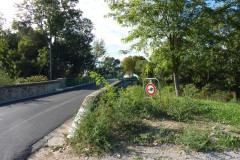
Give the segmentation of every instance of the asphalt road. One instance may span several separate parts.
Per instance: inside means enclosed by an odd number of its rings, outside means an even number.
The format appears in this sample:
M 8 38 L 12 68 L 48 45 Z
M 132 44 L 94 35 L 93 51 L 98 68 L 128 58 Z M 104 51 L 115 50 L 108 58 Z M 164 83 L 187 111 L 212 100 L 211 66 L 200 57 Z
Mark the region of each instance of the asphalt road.
M 0 160 L 16 160 L 26 159 L 29 154 L 30 154 L 32 145 L 49 133 L 59 126 L 67 120 L 72 117 L 79 108 L 85 97 L 98 89 L 94 84 L 90 85 L 79 87 L 66 92 L 66 91 L 56 94 L 43 96 L 39 97 L 3 105 L 0 106 Z

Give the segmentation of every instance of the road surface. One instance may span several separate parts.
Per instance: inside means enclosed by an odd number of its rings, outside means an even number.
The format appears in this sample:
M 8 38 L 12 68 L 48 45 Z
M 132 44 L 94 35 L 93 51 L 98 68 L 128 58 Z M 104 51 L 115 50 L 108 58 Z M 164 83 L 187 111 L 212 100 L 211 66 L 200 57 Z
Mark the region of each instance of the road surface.
M 31 99 L 25 100 L 18 102 L 2 105 L 0 105 L 0 160 L 17 160 L 26 159 L 31 151 L 31 146 L 46 135 L 59 126 L 67 120 L 72 117 L 79 108 L 85 97 L 98 89 L 94 84 L 85 86 L 79 87 L 66 92 L 62 92 L 57 94 L 49 95 Z

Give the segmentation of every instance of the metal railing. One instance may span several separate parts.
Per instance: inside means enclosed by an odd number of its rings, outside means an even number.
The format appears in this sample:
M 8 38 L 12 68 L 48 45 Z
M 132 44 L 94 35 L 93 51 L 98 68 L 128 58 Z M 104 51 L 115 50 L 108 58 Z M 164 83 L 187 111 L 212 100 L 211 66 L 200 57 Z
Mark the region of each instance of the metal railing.
M 81 78 L 67 78 L 66 81 L 66 87 L 70 87 L 83 84 L 92 83 L 96 81 L 93 78 L 89 77 L 83 77 Z M 115 76 L 110 75 L 106 76 L 102 76 L 107 80 L 108 79 L 122 79 L 123 81 L 123 86 L 134 85 L 138 83 L 138 79 L 135 77 L 124 78 L 121 76 Z
M 95 80 L 90 77 L 83 77 L 81 78 L 67 78 L 66 81 L 66 87 L 69 87 L 78 85 L 90 83 L 95 82 L 93 81 Z

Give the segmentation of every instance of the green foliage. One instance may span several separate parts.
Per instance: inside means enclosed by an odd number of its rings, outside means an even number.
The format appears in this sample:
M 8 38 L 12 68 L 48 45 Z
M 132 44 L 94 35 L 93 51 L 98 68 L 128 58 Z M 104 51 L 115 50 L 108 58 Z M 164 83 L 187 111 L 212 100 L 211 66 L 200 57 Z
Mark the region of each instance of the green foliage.
M 208 108 L 208 112 L 205 112 L 204 115 L 206 117 L 225 124 L 229 124 L 240 127 L 240 120 L 239 116 L 240 112 L 240 105 L 235 103 L 225 103 L 213 101 L 203 100 L 199 101 L 202 103 L 201 108 L 204 109 Z
M 216 92 L 212 94 L 210 99 L 213 100 L 223 102 L 228 102 L 232 100 L 233 99 L 233 95 L 229 92 L 217 90 Z
M 199 93 L 199 89 L 196 88 L 194 84 L 189 84 L 185 86 L 183 90 L 183 96 L 184 96 L 192 98 L 196 98 L 197 97 Z
M 140 72 L 138 71 L 140 70 L 136 71 L 136 66 L 137 62 L 142 61 L 146 61 L 146 59 L 142 56 L 130 56 L 125 58 L 124 58 L 121 64 L 122 68 L 123 66 L 124 72 L 124 73 L 130 76 L 133 76 L 133 72 L 134 73 Z
M 186 149 L 193 149 L 197 151 L 207 151 L 208 149 L 208 144 L 210 141 L 210 132 L 208 131 L 203 131 L 190 128 L 191 129 L 188 129 L 184 130 L 183 135 L 176 141 L 180 142 L 180 144 L 184 145 Z
M 116 59 L 112 57 L 107 57 L 103 60 L 105 61 L 99 62 L 99 64 L 96 69 L 96 70 L 99 74 L 108 76 L 109 75 L 116 76 L 121 74 L 122 67 L 121 69 L 120 64 L 120 60 L 118 59 Z
M 196 100 L 189 98 L 171 98 L 164 102 L 164 103 L 166 110 L 167 114 L 175 120 L 182 121 L 187 121 L 193 119 L 194 114 L 199 114 L 199 109 L 200 103 Z
M 101 57 L 105 56 L 106 52 L 105 43 L 103 39 L 99 40 L 95 40 L 93 43 L 93 53 L 96 59 L 100 58 Z
M 147 134 L 140 134 L 139 137 L 134 138 L 133 142 L 141 145 L 149 145 L 152 141 L 153 143 L 154 137 L 149 133 L 145 133 Z
M 182 135 L 176 140 L 177 142 L 178 143 L 184 146 L 187 150 L 204 151 L 220 151 L 226 149 L 240 148 L 240 138 L 232 135 L 230 135 L 221 131 L 215 130 L 212 131 L 208 130 L 201 130 L 194 128 L 189 128 L 185 130 L 184 130 Z
M 95 62 L 94 56 L 91 52 L 91 43 L 93 39 L 93 35 L 91 32 L 93 27 L 91 21 L 82 16 L 82 11 L 75 8 L 79 0 L 64 0 L 60 1 L 56 0 L 49 1 L 35 0 L 27 0 L 16 5 L 18 9 L 18 21 L 14 21 L 13 26 L 14 32 L 19 41 L 13 41 L 13 37 L 8 43 L 8 47 L 4 54 L 8 53 L 4 60 L 5 63 L 3 65 L 9 72 L 13 72 L 13 76 L 28 77 L 32 75 L 42 75 L 49 76 L 49 59 L 50 45 L 51 43 L 52 58 L 53 79 L 61 77 L 75 77 L 80 74 L 81 74 L 94 68 Z M 15 56 L 9 56 L 13 51 Z M 14 46 L 10 44 L 14 42 Z M 52 43 L 53 39 L 55 43 Z
M 175 143 L 176 139 L 178 136 L 182 131 L 180 128 L 178 131 L 173 131 L 167 130 L 163 128 L 161 128 L 159 132 L 156 133 L 154 137 L 155 137 L 156 142 L 159 144 L 170 143 Z
M 46 76 L 39 75 L 41 76 L 34 76 L 23 78 L 18 78 L 16 81 L 17 84 L 22 83 L 30 83 L 39 82 L 43 82 L 48 80 Z
M 98 73 L 92 71 L 91 73 L 90 71 L 90 77 L 95 79 L 96 83 L 96 85 L 100 85 L 105 84 L 108 86 L 109 86 L 109 82 L 108 84 L 103 76 L 102 78 Z
M 0 86 L 3 85 L 10 85 L 14 84 L 14 79 L 11 78 L 8 74 L 1 70 L 0 71 Z
M 161 102 L 157 99 L 144 98 L 144 89 L 140 86 L 127 87 L 126 89 L 119 89 L 117 93 L 115 88 L 109 86 L 110 89 L 98 96 L 94 104 L 89 104 L 88 109 L 79 122 L 77 130 L 74 136 L 70 141 L 78 153 L 103 155 L 106 152 L 112 151 L 118 145 L 121 140 L 127 140 L 142 145 L 148 145 L 154 142 L 158 144 L 169 143 L 176 143 L 181 145 L 190 150 L 203 151 L 222 150 L 228 148 L 237 148 L 240 146 L 240 142 L 239 138 L 233 136 L 220 131 L 198 130 L 194 128 L 190 128 L 185 130 L 179 129 L 178 131 L 161 129 L 160 130 L 147 133 L 142 133 L 140 132 L 147 129 L 143 122 L 143 119 L 158 118 L 165 116 L 169 116 L 171 119 L 179 121 L 185 121 L 193 120 L 199 116 L 205 117 L 213 120 L 238 126 L 240 125 L 240 121 L 239 117 L 240 111 L 240 107 L 235 102 L 234 104 L 194 99 L 186 96 L 179 98 L 174 98 L 174 91 L 173 87 L 164 87 L 161 92 L 165 94 Z M 106 83 L 97 73 L 91 73 L 92 77 L 102 83 Z M 189 86 L 190 90 L 195 87 Z
M 141 87 L 135 86 L 124 90 L 119 90 L 117 96 L 108 96 L 111 95 L 116 95 L 114 90 L 109 90 L 106 95 L 104 92 L 99 99 L 96 106 L 94 108 L 93 112 L 87 112 L 82 118 L 78 126 L 77 132 L 72 140 L 75 145 L 76 150 L 82 153 L 92 154 L 97 152 L 98 154 L 109 151 L 115 146 L 114 136 L 129 138 L 141 130 L 143 127 L 142 119 L 152 117 L 160 113 L 156 106 L 152 105 L 151 100 L 143 98 L 144 93 Z

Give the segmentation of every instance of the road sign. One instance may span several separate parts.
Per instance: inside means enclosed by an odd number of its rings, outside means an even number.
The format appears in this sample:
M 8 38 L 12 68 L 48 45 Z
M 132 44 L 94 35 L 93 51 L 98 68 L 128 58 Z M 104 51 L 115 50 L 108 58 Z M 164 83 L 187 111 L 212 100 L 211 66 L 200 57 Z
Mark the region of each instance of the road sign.
M 152 83 L 148 83 L 146 87 L 146 91 L 148 95 L 153 96 L 156 92 L 156 88 Z

